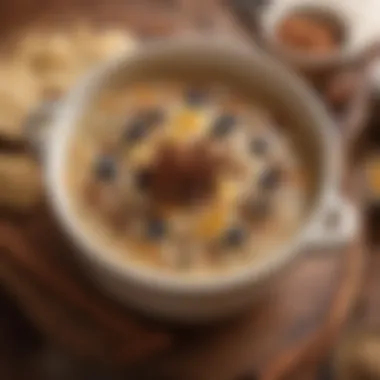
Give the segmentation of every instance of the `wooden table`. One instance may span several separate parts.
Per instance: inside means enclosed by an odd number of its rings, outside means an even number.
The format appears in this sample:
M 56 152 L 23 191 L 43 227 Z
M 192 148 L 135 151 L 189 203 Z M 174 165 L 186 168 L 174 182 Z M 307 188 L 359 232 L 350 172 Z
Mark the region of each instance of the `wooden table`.
M 237 319 L 216 325 L 191 329 L 164 325 L 149 321 L 107 299 L 82 274 L 71 259 L 72 249 L 62 236 L 48 208 L 43 205 L 29 215 L 21 218 L 10 214 L 3 214 L 0 220 L 0 278 L 7 300 L 7 309 L 13 309 L 12 300 L 19 306 L 16 314 L 26 315 L 28 322 L 5 314 L 3 322 L 35 326 L 49 344 L 60 347 L 77 365 L 79 357 L 90 361 L 98 376 L 102 374 L 100 362 L 112 364 L 113 370 L 105 373 L 104 378 L 111 379 L 114 374 L 127 373 L 129 380 L 146 378 L 152 380 L 172 378 L 182 380 L 304 379 L 314 378 L 318 367 L 334 344 L 354 303 L 359 288 L 364 262 L 364 246 L 361 238 L 346 249 L 333 252 L 311 252 L 298 260 L 291 268 L 275 281 L 251 311 Z M 30 21 L 50 19 L 53 12 L 55 20 L 63 18 L 67 11 L 85 14 L 91 9 L 91 14 L 97 19 L 120 22 L 135 30 L 141 36 L 169 35 L 177 31 L 186 32 L 193 30 L 219 30 L 236 36 L 240 33 L 226 11 L 214 1 L 203 2 L 166 0 L 120 2 L 115 0 L 106 3 L 87 1 L 47 1 L 3 0 L 0 5 L 0 25 L 4 32 Z M 23 375 L 17 366 L 7 369 L 22 380 Z M 23 353 L 19 356 L 25 359 L 25 368 L 30 368 L 30 355 Z M 33 338 L 32 351 L 42 347 L 38 339 Z M 76 368 L 83 378 L 83 360 Z M 34 360 L 32 367 L 41 371 L 38 360 Z M 14 340 L 11 332 L 7 339 Z

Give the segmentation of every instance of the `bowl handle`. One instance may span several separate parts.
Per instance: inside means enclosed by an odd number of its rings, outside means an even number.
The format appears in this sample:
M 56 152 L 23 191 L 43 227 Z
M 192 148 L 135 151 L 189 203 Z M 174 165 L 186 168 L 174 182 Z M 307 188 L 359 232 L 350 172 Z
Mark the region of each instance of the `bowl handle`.
M 24 131 L 26 138 L 28 144 L 36 158 L 43 164 L 45 153 L 47 146 L 47 142 L 51 128 L 52 123 L 56 113 L 61 103 L 59 100 L 47 100 L 42 103 L 29 114 L 24 124 Z
M 307 249 L 311 249 L 338 248 L 350 243 L 354 238 L 358 230 L 358 221 L 359 217 L 357 209 L 353 203 L 348 199 L 336 192 L 332 192 L 329 197 L 317 221 L 308 232 L 304 242 Z

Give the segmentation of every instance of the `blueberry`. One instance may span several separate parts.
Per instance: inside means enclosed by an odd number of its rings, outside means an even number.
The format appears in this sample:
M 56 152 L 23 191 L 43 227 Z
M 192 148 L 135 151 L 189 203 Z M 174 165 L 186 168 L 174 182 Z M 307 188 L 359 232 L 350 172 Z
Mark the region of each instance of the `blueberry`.
M 129 142 L 135 142 L 140 140 L 144 138 L 149 131 L 155 126 L 163 122 L 164 118 L 164 114 L 162 110 L 158 109 L 150 109 L 141 112 L 136 116 L 127 124 L 124 139 Z
M 166 226 L 163 220 L 156 218 L 152 218 L 154 219 L 149 220 L 147 224 L 147 235 L 150 240 L 152 240 L 156 241 L 161 240 L 164 236 L 166 232 Z
M 214 123 L 212 127 L 212 131 L 211 132 L 213 136 L 218 137 L 224 137 L 229 133 L 231 132 L 236 123 L 236 117 L 233 115 L 228 114 L 224 114 L 224 115 L 219 116 Z
M 268 141 L 263 138 L 255 138 L 253 139 L 252 139 L 249 145 L 249 148 L 251 153 L 256 155 L 261 156 L 266 154 L 268 150 Z
M 145 119 L 145 120 L 147 124 L 154 125 L 159 124 L 163 122 L 165 118 L 165 115 L 163 110 L 159 108 L 153 108 L 148 110 L 144 111 L 145 112 L 139 116 Z
M 135 177 L 135 181 L 137 188 L 144 191 L 148 189 L 151 183 L 152 177 L 152 172 L 148 169 L 143 169 L 136 173 Z
M 97 159 L 95 163 L 95 172 L 96 178 L 101 180 L 104 181 L 110 181 L 114 179 L 116 177 L 117 171 L 116 163 L 114 157 L 108 156 L 102 156 L 98 158 Z
M 230 227 L 225 233 L 223 240 L 224 245 L 228 246 L 229 247 L 237 247 L 242 245 L 244 241 L 246 236 L 246 232 L 241 228 L 237 227 Z
M 206 102 L 207 98 L 207 93 L 204 91 L 199 89 L 193 88 L 189 90 L 188 90 L 186 94 L 185 95 L 186 103 L 191 106 L 200 106 L 204 104 Z
M 128 142 L 135 142 L 141 140 L 145 136 L 148 131 L 147 125 L 143 121 L 138 119 L 139 120 L 134 120 L 130 122 L 127 126 L 127 129 L 124 135 L 124 140 Z
M 259 186 L 264 190 L 274 190 L 279 184 L 281 180 L 282 174 L 281 170 L 277 167 L 273 167 L 265 170 L 261 175 L 261 176 L 259 180 Z

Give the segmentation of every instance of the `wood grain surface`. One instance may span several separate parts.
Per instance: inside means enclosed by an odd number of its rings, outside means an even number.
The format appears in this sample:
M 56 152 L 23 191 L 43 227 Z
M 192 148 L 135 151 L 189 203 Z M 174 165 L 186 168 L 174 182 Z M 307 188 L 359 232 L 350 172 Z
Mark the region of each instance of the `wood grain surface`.
M 2 213 L 0 217 L 0 283 L 4 292 L 19 308 L 18 314 L 25 315 L 29 321 L 48 341 L 64 350 L 70 356 L 89 361 L 91 368 L 112 367 L 103 378 L 110 379 L 118 375 L 130 379 L 172 379 L 185 380 L 314 379 L 319 365 L 336 341 L 353 306 L 359 289 L 365 261 L 364 256 L 365 246 L 361 238 L 345 250 L 330 252 L 310 252 L 296 262 L 263 293 L 262 299 L 246 314 L 236 319 L 212 326 L 191 329 L 154 322 L 120 306 L 99 292 L 90 279 L 86 278 L 73 259 L 75 251 L 64 238 L 54 218 L 43 201 L 28 217 Z M 118 1 L 20 0 L 6 1 L 0 2 L 0 29 L 3 35 L 18 31 L 30 23 L 69 21 L 74 17 L 89 17 L 98 22 L 123 24 L 142 37 L 152 37 L 190 32 L 214 32 L 237 36 L 247 40 L 241 33 L 227 11 L 214 0 L 195 1 L 187 0 Z M 30 375 L 29 380 L 49 379 L 40 374 Z M 352 123 L 355 129 L 363 120 L 362 116 Z M 5 321 L 13 318 L 4 316 Z

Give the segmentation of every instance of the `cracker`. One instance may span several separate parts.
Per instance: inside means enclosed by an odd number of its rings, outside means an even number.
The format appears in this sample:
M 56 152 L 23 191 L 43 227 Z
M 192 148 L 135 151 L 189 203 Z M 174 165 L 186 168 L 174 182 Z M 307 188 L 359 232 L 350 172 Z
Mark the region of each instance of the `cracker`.
M 137 44 L 135 38 L 121 29 L 111 29 L 98 32 L 86 30 L 87 29 L 80 29 L 75 35 L 75 42 L 79 53 L 78 53 L 84 67 L 96 64 L 105 60 L 123 53 L 134 51 Z
M 0 208 L 6 208 L 15 211 L 27 211 L 33 208 L 40 201 L 42 194 L 41 174 L 37 164 L 32 159 L 25 155 L 12 155 L 0 154 Z
M 0 62 L 0 137 L 13 141 L 18 140 L 24 140 L 22 125 L 23 121 L 31 109 L 38 103 L 39 93 L 39 88 L 37 80 L 31 72 L 21 63 L 9 62 Z
M 133 51 L 136 45 L 136 40 L 128 33 L 120 29 L 112 29 L 101 31 L 97 31 L 83 24 L 79 24 L 66 30 L 59 30 L 45 31 L 31 30 L 23 34 L 16 43 L 8 56 L 0 58 L 0 139 L 23 142 L 26 138 L 23 129 L 23 125 L 26 118 L 41 101 L 48 97 L 63 96 L 87 70 L 93 65 L 124 52 Z

